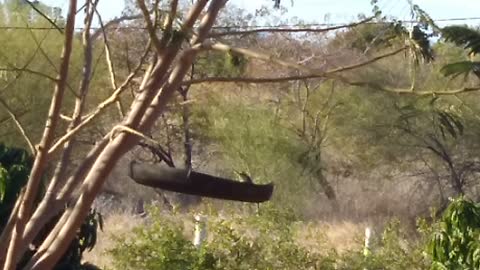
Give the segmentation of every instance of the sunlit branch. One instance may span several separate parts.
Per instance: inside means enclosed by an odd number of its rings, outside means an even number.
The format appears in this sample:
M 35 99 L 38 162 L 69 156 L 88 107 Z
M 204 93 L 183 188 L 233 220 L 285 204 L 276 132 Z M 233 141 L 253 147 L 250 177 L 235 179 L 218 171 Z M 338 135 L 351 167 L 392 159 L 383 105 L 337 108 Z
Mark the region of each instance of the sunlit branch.
M 64 47 L 61 58 L 60 70 L 53 94 L 45 128 L 41 139 L 28 181 L 24 197 L 20 205 L 20 207 L 12 234 L 11 240 L 9 244 L 6 261 L 5 260 L 4 270 L 15 269 L 18 261 L 22 254 L 19 252 L 23 247 L 21 242 L 26 223 L 31 215 L 33 204 L 39 189 L 40 183 L 48 157 L 48 150 L 53 140 L 59 117 L 60 109 L 62 105 L 63 97 L 67 83 L 71 52 L 72 52 L 75 22 L 76 8 L 77 3 L 76 0 L 71 0 L 66 22 Z
M 100 26 L 104 41 L 105 55 L 108 68 L 109 72 L 111 85 L 113 90 L 117 89 L 116 75 L 113 63 L 111 59 L 111 53 L 110 46 L 103 21 L 101 16 L 97 9 L 95 7 L 95 12 L 98 18 Z M 117 107 L 120 117 L 123 118 L 125 113 L 121 102 L 120 97 L 116 102 Z

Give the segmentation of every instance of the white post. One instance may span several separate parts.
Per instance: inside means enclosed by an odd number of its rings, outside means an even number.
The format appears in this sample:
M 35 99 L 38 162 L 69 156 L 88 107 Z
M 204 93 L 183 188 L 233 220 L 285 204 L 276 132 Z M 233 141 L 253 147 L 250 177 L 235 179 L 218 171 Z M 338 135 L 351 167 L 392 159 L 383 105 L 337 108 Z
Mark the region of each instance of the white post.
M 370 227 L 366 227 L 365 231 L 365 235 L 364 252 L 363 251 L 365 260 L 368 258 L 371 252 L 371 241 L 372 231 Z M 367 270 L 365 267 L 364 270 Z
M 370 246 L 371 242 L 370 241 L 372 233 L 371 229 L 368 227 L 366 227 L 365 231 L 365 235 L 364 252 L 364 256 L 367 257 L 370 253 Z
M 206 217 L 199 214 L 196 214 L 194 217 L 195 222 L 194 237 L 193 243 L 195 247 L 200 247 L 202 243 L 203 243 L 207 236 L 206 225 Z

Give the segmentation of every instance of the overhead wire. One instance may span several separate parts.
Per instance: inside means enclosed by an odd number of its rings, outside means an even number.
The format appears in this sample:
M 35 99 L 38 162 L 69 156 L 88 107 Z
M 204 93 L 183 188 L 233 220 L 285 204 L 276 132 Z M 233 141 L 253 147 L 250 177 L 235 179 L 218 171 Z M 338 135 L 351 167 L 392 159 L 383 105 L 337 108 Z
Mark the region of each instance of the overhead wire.
M 271 28 L 273 29 L 281 27 L 285 28 L 289 27 L 293 28 L 310 27 L 320 27 L 337 26 L 349 24 L 349 22 L 341 22 L 337 23 L 321 23 L 299 24 L 289 24 L 267 25 L 236 26 L 214 26 L 213 29 L 220 30 L 220 29 L 231 30 L 252 30 L 260 28 Z M 52 27 L 30 26 L 24 26 L 0 25 L 0 30 L 53 30 L 57 28 Z M 434 22 L 442 22 L 465 21 L 469 21 L 480 20 L 480 17 L 459 17 L 457 18 L 449 18 L 433 19 Z M 421 21 L 415 20 L 384 20 L 386 21 L 372 22 L 366 22 L 366 24 L 381 24 L 392 23 L 398 21 L 405 23 L 417 23 Z M 116 26 L 109 29 L 125 29 L 140 30 L 144 30 L 147 28 L 143 26 Z M 75 30 L 83 30 L 85 27 L 76 27 Z M 100 29 L 100 27 L 91 27 L 92 30 Z

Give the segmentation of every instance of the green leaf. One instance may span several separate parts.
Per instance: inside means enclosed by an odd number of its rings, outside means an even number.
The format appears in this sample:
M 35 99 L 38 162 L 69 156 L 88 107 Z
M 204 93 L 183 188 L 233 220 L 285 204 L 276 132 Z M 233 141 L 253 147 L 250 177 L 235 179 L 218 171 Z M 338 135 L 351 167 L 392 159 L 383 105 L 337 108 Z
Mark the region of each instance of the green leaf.
M 446 41 L 450 41 L 456 44 L 456 45 L 464 47 L 466 49 L 470 50 L 470 53 L 475 54 L 480 53 L 480 32 L 470 28 L 466 26 L 447 26 L 442 29 L 442 34 Z
M 480 78 L 480 62 L 468 61 L 460 61 L 462 62 L 457 62 L 449 64 L 443 66 L 441 70 L 440 70 L 443 75 L 447 77 L 449 76 L 453 76 L 454 78 L 460 75 L 468 76 L 467 75 L 472 72 L 479 78 Z

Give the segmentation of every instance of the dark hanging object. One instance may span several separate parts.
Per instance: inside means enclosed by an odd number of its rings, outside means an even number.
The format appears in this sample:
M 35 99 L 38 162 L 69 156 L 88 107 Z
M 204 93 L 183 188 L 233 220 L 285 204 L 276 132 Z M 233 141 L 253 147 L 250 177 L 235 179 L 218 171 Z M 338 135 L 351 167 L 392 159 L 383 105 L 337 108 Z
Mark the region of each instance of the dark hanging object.
M 272 0 L 274 3 L 274 8 L 280 8 L 280 0 Z
M 162 164 L 154 164 L 138 163 L 133 160 L 130 164 L 130 171 L 129 176 L 136 182 L 143 185 L 181 193 L 228 200 L 257 203 L 268 201 L 273 193 L 273 183 L 263 185 L 241 182 L 217 177 L 210 175 L 184 169 L 172 168 Z

